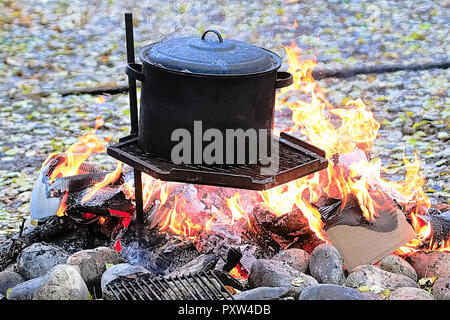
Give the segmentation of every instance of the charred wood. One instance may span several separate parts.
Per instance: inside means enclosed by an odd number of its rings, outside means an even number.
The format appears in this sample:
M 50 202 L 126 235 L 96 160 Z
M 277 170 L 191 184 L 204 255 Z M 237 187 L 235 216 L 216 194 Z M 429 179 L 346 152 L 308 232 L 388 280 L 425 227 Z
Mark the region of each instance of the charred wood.
M 70 253 L 85 249 L 94 248 L 101 246 L 108 246 L 111 241 L 109 228 L 117 223 L 116 217 L 102 225 L 97 224 L 85 225 L 81 225 L 69 217 L 59 217 L 55 216 L 50 218 L 44 223 L 35 227 L 25 229 L 22 233 L 18 232 L 9 238 L 0 245 L 0 271 L 15 262 L 19 254 L 26 248 L 34 243 L 41 242 L 52 243 L 61 247 Z

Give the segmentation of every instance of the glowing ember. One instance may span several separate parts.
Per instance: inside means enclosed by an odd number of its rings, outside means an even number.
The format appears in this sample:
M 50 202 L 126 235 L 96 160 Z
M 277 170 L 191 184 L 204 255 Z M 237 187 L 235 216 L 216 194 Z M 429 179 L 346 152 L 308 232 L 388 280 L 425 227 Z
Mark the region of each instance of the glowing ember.
M 242 279 L 244 280 L 248 278 L 248 272 L 239 262 L 229 273 L 231 276 L 237 279 Z

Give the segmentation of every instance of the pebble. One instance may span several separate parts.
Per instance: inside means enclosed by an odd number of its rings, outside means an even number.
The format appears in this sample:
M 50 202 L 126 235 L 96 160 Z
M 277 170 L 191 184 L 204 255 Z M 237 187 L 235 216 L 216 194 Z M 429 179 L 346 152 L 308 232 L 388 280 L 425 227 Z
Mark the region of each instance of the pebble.
M 308 272 L 309 262 L 311 255 L 307 252 L 301 249 L 294 248 L 290 248 L 279 252 L 271 259 L 276 260 L 284 262 L 293 268 L 301 272 L 306 273 Z
M 290 296 L 291 290 L 287 287 L 260 287 L 244 291 L 243 291 L 233 296 L 235 300 L 278 300 Z
M 44 278 L 42 282 L 33 295 L 33 300 L 89 300 L 89 292 L 87 286 L 75 267 L 69 265 L 61 264 L 53 267 Z
M 409 277 L 416 282 L 418 279 L 417 274 L 413 267 L 404 259 L 396 255 L 390 255 L 385 257 L 376 264 L 376 266 L 380 267 L 382 270 L 393 273 L 404 275 Z
M 395 289 L 391 292 L 389 296 L 389 300 L 434 300 L 433 295 L 431 294 L 427 291 L 419 288 L 407 287 L 403 287 Z
M 13 287 L 9 293 L 8 299 L 11 300 L 32 300 L 33 296 L 37 289 L 42 283 L 44 277 L 39 277 L 29 280 L 28 280 Z
M 67 260 L 67 264 L 74 266 L 79 270 L 81 276 L 88 286 L 88 287 L 99 286 L 103 274 L 107 269 L 107 265 L 110 264 L 114 265 L 125 262 L 125 259 L 116 251 L 107 247 L 98 247 L 98 248 L 79 251 L 71 255 Z
M 52 268 L 56 265 L 66 263 L 69 254 L 60 248 L 54 245 L 41 243 L 34 243 L 22 251 L 17 260 L 17 268 L 19 273 L 27 280 L 43 276 Z
M 434 296 L 436 300 L 450 300 L 450 277 L 441 277 L 436 280 L 433 285 L 432 290 L 433 296 Z
M 331 284 L 319 284 L 310 286 L 301 292 L 299 300 L 367 300 L 370 298 L 359 292 L 358 290 L 342 286 Z
M 345 285 L 352 288 L 367 287 L 379 286 L 381 291 L 385 289 L 392 290 L 402 287 L 412 287 L 417 288 L 418 286 L 416 282 L 410 278 L 404 275 L 392 273 L 382 270 L 372 265 L 363 265 L 355 268 L 351 274 L 347 277 Z
M 311 254 L 309 265 L 310 274 L 320 283 L 329 284 L 335 284 L 339 285 L 345 283 L 345 278 L 343 260 L 338 251 L 335 247 L 329 244 L 324 243 L 319 245 L 315 247 Z
M 8 289 L 12 288 L 17 285 L 23 282 L 24 281 L 23 277 L 19 274 L 15 272 L 9 271 L 1 271 L 0 274 L 0 294 L 6 296 L 7 294 Z
M 408 256 L 406 260 L 409 262 L 416 271 L 419 278 L 430 277 L 436 276 L 437 278 L 444 277 L 450 277 L 450 253 L 446 252 L 432 251 L 434 252 L 416 252 Z
M 299 293 L 304 289 L 310 285 L 317 284 L 317 280 L 312 277 L 294 269 L 285 263 L 281 261 L 262 259 L 258 259 L 252 264 L 248 278 L 248 283 L 250 288 L 263 287 L 288 287 Z

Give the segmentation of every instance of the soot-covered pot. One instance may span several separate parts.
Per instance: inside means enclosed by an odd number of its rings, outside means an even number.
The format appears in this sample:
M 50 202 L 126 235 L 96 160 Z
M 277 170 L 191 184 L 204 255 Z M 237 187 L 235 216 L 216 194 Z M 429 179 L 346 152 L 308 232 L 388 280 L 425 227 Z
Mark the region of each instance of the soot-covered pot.
M 266 129 L 271 135 L 274 124 L 274 109 L 276 89 L 292 84 L 292 75 L 286 72 L 280 72 L 281 58 L 273 52 L 244 42 L 230 39 L 223 39 L 219 32 L 209 29 L 200 37 L 186 37 L 167 40 L 145 46 L 140 50 L 139 57 L 142 64 L 128 63 L 126 71 L 128 75 L 142 82 L 138 140 L 147 152 L 158 155 L 166 159 L 171 159 L 172 148 L 179 142 L 171 140 L 174 129 L 187 129 L 193 138 L 191 142 L 193 152 L 190 156 L 193 163 L 198 163 L 199 158 L 194 155 L 199 149 L 194 144 L 194 134 L 200 134 L 194 131 L 194 121 L 201 121 L 202 132 L 211 129 L 217 129 L 225 135 L 226 129 Z M 223 153 L 225 160 L 228 152 L 224 146 Z M 209 143 L 203 142 L 202 147 Z

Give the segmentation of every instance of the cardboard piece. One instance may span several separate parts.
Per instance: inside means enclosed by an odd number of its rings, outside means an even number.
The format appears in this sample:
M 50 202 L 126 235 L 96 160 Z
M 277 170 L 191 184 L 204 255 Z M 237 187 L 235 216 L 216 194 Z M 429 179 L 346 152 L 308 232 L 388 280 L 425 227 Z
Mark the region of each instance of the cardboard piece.
M 339 251 L 344 261 L 345 265 L 349 271 L 360 265 L 372 264 L 392 253 L 398 248 L 407 243 L 416 237 L 416 233 L 412 227 L 407 221 L 403 212 L 398 207 L 395 202 L 386 195 L 381 193 L 371 196 L 376 203 L 382 204 L 377 211 L 378 215 L 375 219 L 375 222 L 369 224 L 363 217 L 361 210 L 357 201 L 350 201 L 345 207 L 334 219 L 327 221 L 326 230 L 332 243 Z

